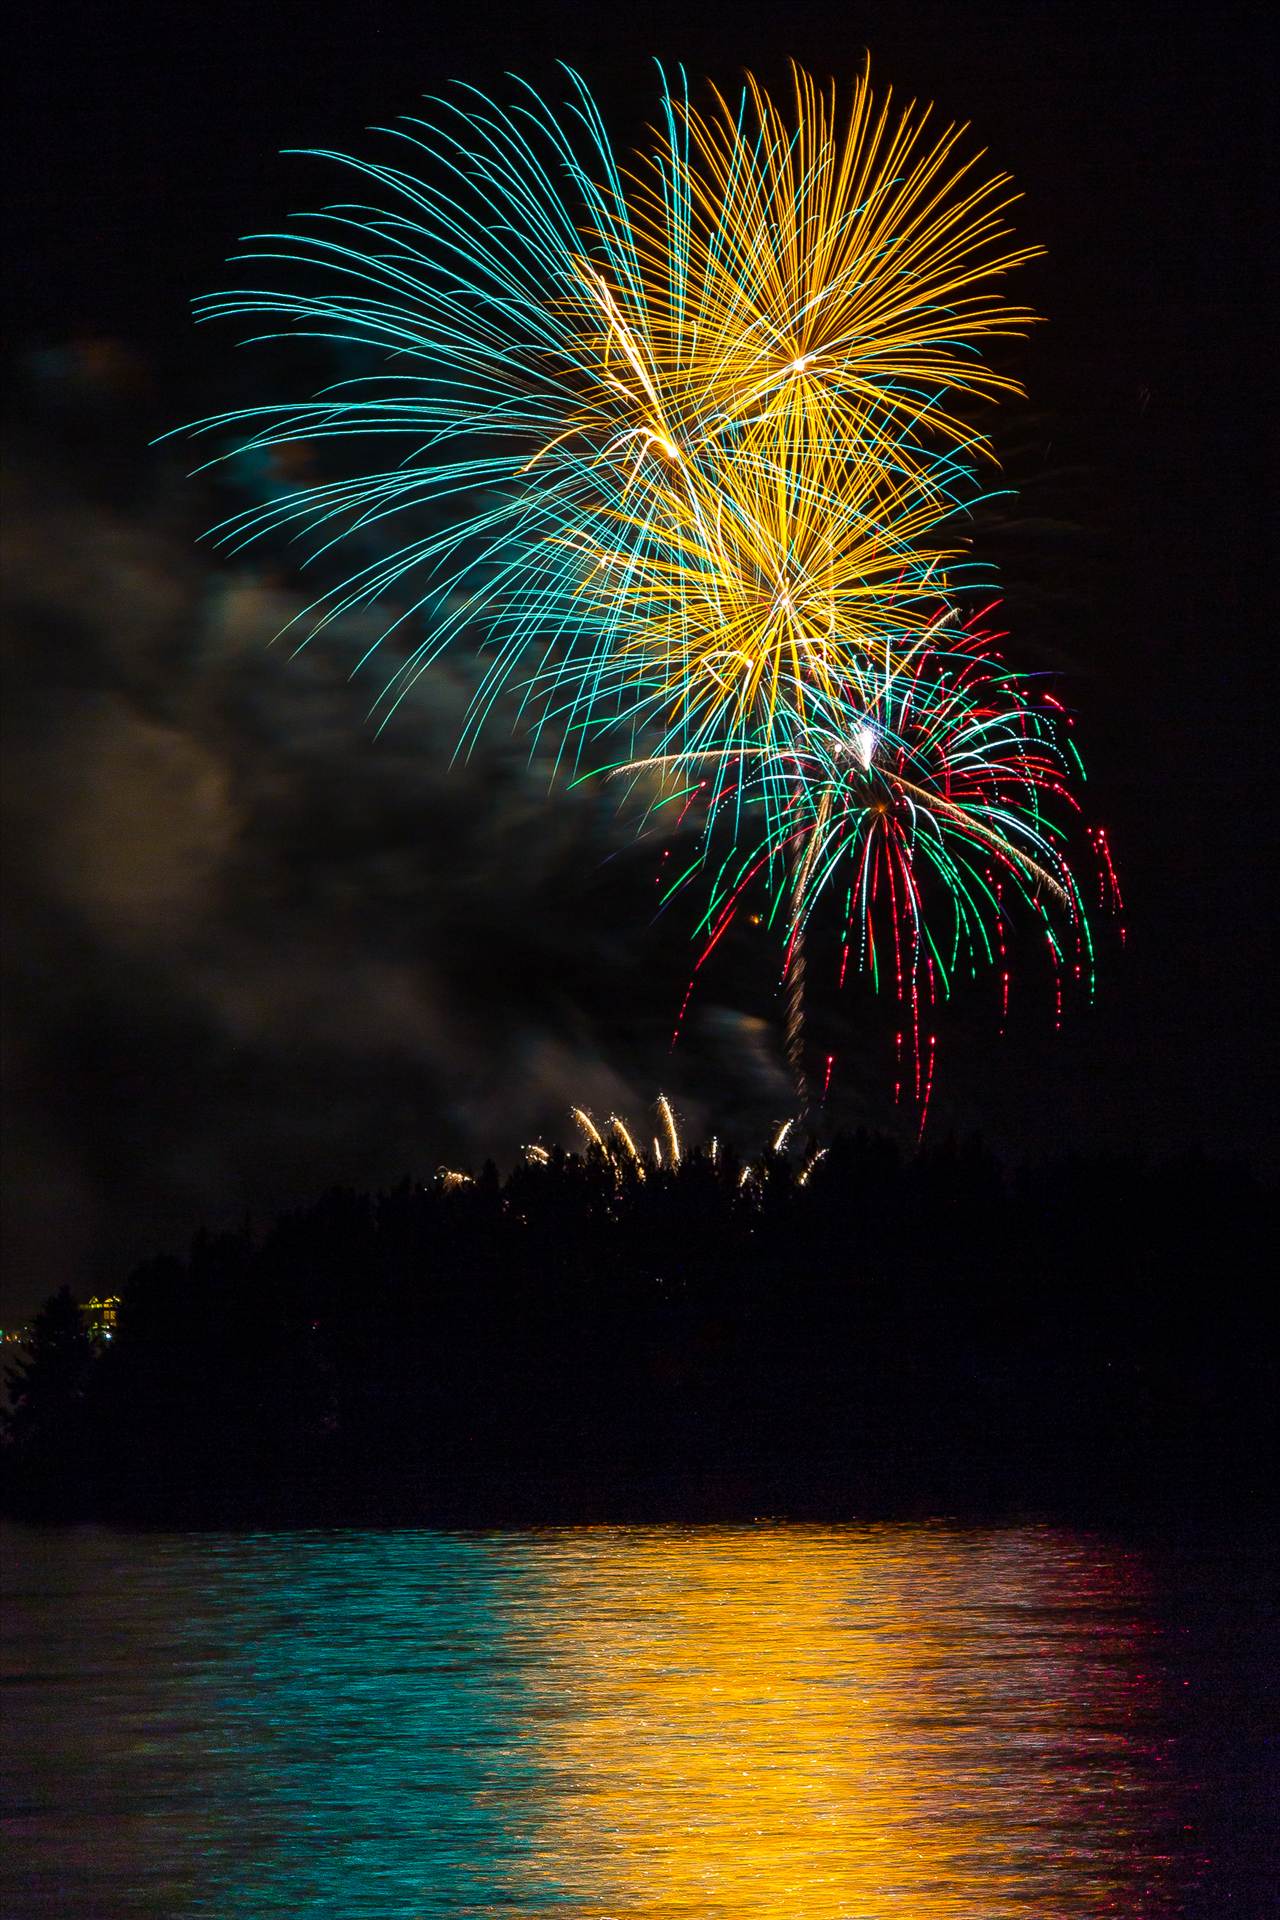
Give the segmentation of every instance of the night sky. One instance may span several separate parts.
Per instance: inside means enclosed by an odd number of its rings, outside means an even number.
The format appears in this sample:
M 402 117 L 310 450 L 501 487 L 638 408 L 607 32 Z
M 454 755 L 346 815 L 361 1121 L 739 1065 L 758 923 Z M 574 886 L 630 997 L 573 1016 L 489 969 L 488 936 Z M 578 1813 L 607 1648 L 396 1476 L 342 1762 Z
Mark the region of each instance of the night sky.
M 449 764 L 467 680 L 463 664 L 438 670 L 378 740 L 365 720 L 379 677 L 349 681 L 359 633 L 290 657 L 269 639 L 300 602 L 287 554 L 221 560 L 196 536 L 236 502 L 216 480 L 187 481 L 191 450 L 151 439 L 206 410 L 307 389 L 297 358 L 237 347 L 232 327 L 193 328 L 189 299 L 224 284 L 236 237 L 333 196 L 333 174 L 280 148 L 348 148 L 455 77 L 500 94 L 506 69 L 553 91 L 556 57 L 581 67 L 623 145 L 653 107 L 652 55 L 732 86 L 744 65 L 783 85 L 788 56 L 847 84 L 870 49 L 876 79 L 962 120 L 1024 192 L 1017 229 L 1049 250 L 1013 289 L 1050 321 L 1008 355 L 1030 391 L 998 420 L 997 440 L 1020 499 L 989 531 L 1007 591 L 1010 658 L 1060 675 L 1090 772 L 1089 817 L 1108 826 L 1128 900 L 1126 948 L 1100 920 L 1100 996 L 1054 1031 L 1050 982 L 1028 951 L 1008 1036 L 998 1039 L 994 985 L 980 980 L 941 1021 L 933 1133 L 978 1128 L 1008 1156 L 1096 1148 L 1241 1154 L 1274 1170 L 1271 918 L 1277 823 L 1272 769 L 1269 318 L 1262 273 L 1274 197 L 1263 124 L 1271 105 L 1262 11 L 888 5 L 581 7 L 562 4 L 268 8 L 235 2 L 206 8 L 28 9 L 14 71 L 6 560 L 5 1311 L 23 1313 L 64 1280 L 80 1293 L 121 1280 L 132 1260 L 210 1225 L 264 1218 L 336 1181 L 373 1185 L 569 1133 L 569 1101 L 636 1114 L 665 1086 L 692 1120 L 753 1138 L 790 1109 L 769 955 L 745 934 L 705 976 L 680 1049 L 667 1045 L 693 956 L 688 909 L 653 918 L 658 842 L 639 843 L 611 793 L 559 790 L 500 727 L 466 767 Z M 893 1006 L 817 989 L 814 1045 L 836 1047 L 835 1118 L 882 1120 Z

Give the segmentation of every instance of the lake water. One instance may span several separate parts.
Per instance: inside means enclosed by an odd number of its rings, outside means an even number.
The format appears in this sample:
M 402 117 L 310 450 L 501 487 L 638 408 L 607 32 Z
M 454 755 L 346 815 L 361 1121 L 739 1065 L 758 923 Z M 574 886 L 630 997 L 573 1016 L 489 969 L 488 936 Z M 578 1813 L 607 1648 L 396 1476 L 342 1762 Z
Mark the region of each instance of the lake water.
M 496 1534 L 388 1533 L 141 1535 L 92 1530 L 6 1530 L 4 1916 L 303 1918 L 494 1916 L 608 1920 L 1095 1920 L 1099 1916 L 1264 1916 L 1280 1910 L 1267 1759 L 1274 1652 L 1258 1560 L 1154 1553 L 1052 1529 L 754 1527 L 747 1529 L 596 1529 Z

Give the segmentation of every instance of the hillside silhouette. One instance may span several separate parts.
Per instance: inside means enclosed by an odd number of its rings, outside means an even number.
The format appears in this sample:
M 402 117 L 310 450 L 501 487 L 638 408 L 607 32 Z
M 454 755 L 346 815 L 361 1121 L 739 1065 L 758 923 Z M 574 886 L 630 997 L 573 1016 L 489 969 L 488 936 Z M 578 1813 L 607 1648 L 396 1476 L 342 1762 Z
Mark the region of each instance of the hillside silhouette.
M 264 1230 L 198 1235 L 186 1258 L 155 1257 L 128 1276 L 111 1342 L 93 1339 L 68 1292 L 45 1303 L 25 1358 L 10 1370 L 4 1451 L 6 1506 L 29 1517 L 170 1525 L 491 1524 L 1027 1513 L 1124 1521 L 1255 1507 L 1268 1499 L 1277 1391 L 1272 1293 L 1263 1283 L 1273 1204 L 1242 1167 L 1197 1156 L 1161 1165 L 1083 1157 L 1008 1172 L 978 1141 L 946 1143 L 909 1158 L 886 1139 L 864 1135 L 836 1139 L 821 1160 L 768 1156 L 748 1174 L 729 1156 L 693 1151 L 678 1165 L 627 1178 L 600 1152 L 415 1184 L 377 1195 L 336 1189 Z

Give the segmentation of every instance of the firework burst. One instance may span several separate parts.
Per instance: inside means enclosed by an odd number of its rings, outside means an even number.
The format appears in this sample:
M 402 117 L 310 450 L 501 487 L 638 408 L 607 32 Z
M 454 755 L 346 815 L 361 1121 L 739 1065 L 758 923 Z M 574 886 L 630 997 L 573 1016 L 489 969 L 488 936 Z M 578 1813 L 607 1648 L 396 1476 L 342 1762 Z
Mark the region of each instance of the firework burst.
M 379 356 L 382 366 L 301 403 L 260 406 L 201 423 L 254 452 L 334 441 L 378 457 L 377 468 L 299 488 L 234 516 L 216 532 L 233 546 L 287 530 L 321 553 L 386 522 L 413 534 L 300 611 L 295 629 L 304 640 L 356 608 L 402 603 L 388 630 L 420 617 L 428 631 L 388 680 L 376 709 L 384 718 L 447 644 L 463 638 L 489 649 L 468 732 L 509 686 L 573 740 L 633 715 L 625 693 L 638 624 L 661 631 L 664 654 L 713 615 L 721 569 L 750 696 L 775 682 L 777 661 L 837 619 L 874 633 L 908 563 L 930 564 L 923 538 L 975 494 L 967 458 L 986 446 L 945 404 L 947 395 L 994 395 L 1012 385 L 975 354 L 980 340 L 1024 328 L 1032 316 L 1001 301 L 994 283 L 1028 251 L 1007 249 L 1005 177 L 982 181 L 957 156 L 958 128 L 927 140 L 926 115 L 877 103 L 864 77 L 842 126 L 833 99 L 798 72 L 793 126 L 752 80 L 739 110 L 719 96 L 707 115 L 667 85 L 652 149 L 624 169 L 581 80 L 560 117 L 530 93 L 507 110 L 466 90 L 388 131 L 395 158 L 379 161 L 326 153 L 378 199 L 343 203 L 251 242 L 241 261 L 275 278 L 202 300 L 200 317 L 264 321 L 270 338 L 312 336 Z M 668 660 L 677 717 L 690 676 Z M 695 696 L 686 725 L 712 725 Z
M 386 608 L 382 639 L 403 628 L 410 642 L 374 705 L 383 722 L 446 647 L 462 641 L 483 659 L 461 740 L 467 747 L 506 693 L 567 769 L 658 776 L 648 801 L 700 802 L 703 827 L 692 869 L 708 879 L 704 959 L 762 873 L 785 933 L 789 1046 L 802 1095 L 804 935 L 819 900 L 846 885 L 844 957 L 893 980 L 913 1010 L 916 1091 L 928 1098 L 919 1001 L 945 988 L 963 954 L 1003 958 L 1003 926 L 1012 896 L 1089 942 L 1061 824 L 1070 771 L 1059 718 L 975 642 L 957 597 L 978 581 L 959 522 L 992 487 L 992 451 L 967 414 L 1017 387 L 981 357 L 989 341 L 1024 331 L 1035 316 L 1003 300 L 1001 278 L 1033 252 L 1010 239 L 1010 183 L 964 155 L 964 128 L 931 129 L 929 110 L 897 109 L 861 79 L 843 116 L 834 93 L 797 70 L 786 108 L 749 78 L 737 103 L 713 91 L 706 109 L 664 78 L 657 125 L 644 152 L 621 161 L 580 78 L 558 112 L 525 89 L 505 108 L 465 89 L 389 131 L 386 159 L 327 154 L 364 194 L 249 243 L 249 283 L 202 303 L 202 317 L 261 321 L 270 337 L 318 336 L 378 364 L 310 399 L 217 416 L 200 429 L 260 454 L 299 443 L 349 456 L 354 469 L 245 509 L 217 531 L 232 546 L 287 532 L 318 556 L 376 537 L 379 555 L 316 596 L 293 623 L 300 643 L 360 608 Z M 624 1124 L 578 1116 L 600 1150 L 643 1160 Z M 670 1109 L 662 1109 L 668 1159 L 680 1158 Z
M 851 965 L 890 988 L 908 1012 L 913 1093 L 927 1105 L 930 1040 L 921 1018 L 961 972 L 994 965 L 1007 1008 L 1006 928 L 1019 905 L 1040 921 L 1055 970 L 1068 965 L 1092 987 L 1094 942 L 1069 855 L 1080 809 L 1072 786 L 1078 767 L 1068 716 L 1056 702 L 1007 669 L 989 638 L 938 614 L 924 638 L 853 673 L 832 701 L 810 694 L 802 718 L 792 706 L 790 735 L 737 754 L 675 754 L 624 764 L 614 774 L 634 779 L 660 774 L 655 808 L 701 799 L 703 824 L 692 856 L 668 884 L 668 898 L 710 873 L 700 968 L 748 902 L 764 893 L 765 917 L 784 930 L 788 1006 L 803 997 L 805 929 L 825 898 L 840 901 L 839 984 Z

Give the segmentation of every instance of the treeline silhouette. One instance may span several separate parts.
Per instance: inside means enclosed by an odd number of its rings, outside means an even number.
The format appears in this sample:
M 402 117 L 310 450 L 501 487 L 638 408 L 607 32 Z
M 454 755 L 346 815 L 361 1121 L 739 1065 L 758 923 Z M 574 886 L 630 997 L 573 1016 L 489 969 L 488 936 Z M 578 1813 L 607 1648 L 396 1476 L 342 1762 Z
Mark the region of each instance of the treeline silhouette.
M 976 1140 L 905 1157 L 885 1138 L 839 1138 L 802 1181 L 799 1160 L 766 1159 L 746 1181 L 732 1159 L 692 1152 L 679 1167 L 623 1177 L 602 1158 L 554 1156 L 548 1164 L 371 1196 L 337 1189 L 261 1233 L 199 1234 L 187 1258 L 154 1258 L 128 1277 L 113 1341 L 94 1342 L 65 1290 L 41 1309 L 27 1356 L 11 1369 L 4 1452 L 7 1506 L 25 1516 L 171 1525 L 468 1524 L 1028 1512 L 1114 1519 L 1246 1507 L 1266 1500 L 1276 1452 L 1271 1200 L 1241 1167 L 1196 1157 L 1162 1165 L 1082 1157 L 1009 1172 Z

